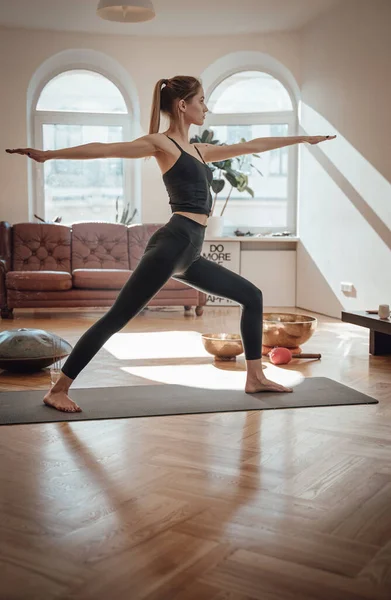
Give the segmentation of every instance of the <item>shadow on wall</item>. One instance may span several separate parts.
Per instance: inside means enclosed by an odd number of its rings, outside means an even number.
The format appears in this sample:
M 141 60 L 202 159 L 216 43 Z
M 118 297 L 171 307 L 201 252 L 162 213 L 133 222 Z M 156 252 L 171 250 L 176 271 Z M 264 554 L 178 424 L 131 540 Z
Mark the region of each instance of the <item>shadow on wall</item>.
M 328 145 L 316 146 L 311 146 L 307 148 L 313 158 L 322 168 L 327 175 L 340 190 L 372 229 L 388 248 L 391 249 L 391 212 L 389 206 L 389 200 L 391 192 L 391 184 L 349 141 L 341 132 L 336 130 L 327 120 L 306 104 L 303 104 L 303 124 L 300 128 L 300 135 L 308 135 L 307 129 L 313 130 L 316 125 L 317 130 L 331 131 L 337 134 L 337 139 Z
M 303 242 L 298 242 L 297 249 L 297 263 L 300 267 L 297 272 L 297 298 L 296 302 L 297 308 L 305 309 L 337 318 L 341 318 L 341 312 L 344 308 L 337 296 L 306 248 Z M 307 283 L 310 282 L 310 287 Z
M 389 297 L 390 281 L 383 273 L 389 273 L 391 264 L 391 215 L 390 206 L 391 182 L 354 147 L 345 134 L 340 132 L 321 115 L 307 104 L 303 103 L 301 133 L 305 135 L 315 130 L 336 133 L 336 140 L 317 146 L 306 147 L 302 154 L 299 214 L 299 233 L 301 241 L 297 250 L 297 306 L 313 310 L 320 313 L 339 318 L 341 308 L 364 308 L 367 303 L 370 307 L 378 295 Z M 357 288 L 341 296 L 340 282 L 355 281 Z M 346 301 L 346 307 L 340 305 Z

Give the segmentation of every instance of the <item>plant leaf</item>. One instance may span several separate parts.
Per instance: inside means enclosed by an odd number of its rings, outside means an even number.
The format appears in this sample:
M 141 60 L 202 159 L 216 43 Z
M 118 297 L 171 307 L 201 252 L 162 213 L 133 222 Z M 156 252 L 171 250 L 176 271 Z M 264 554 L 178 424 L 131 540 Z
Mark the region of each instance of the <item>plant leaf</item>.
M 121 223 L 125 223 L 128 216 L 129 208 L 129 203 L 124 209 L 121 220 Z
M 190 140 L 190 143 L 201 143 L 201 138 L 197 135 L 193 136 Z
M 213 181 L 212 179 L 211 185 L 213 192 L 216 194 L 220 193 L 223 189 L 225 185 L 225 183 L 224 179 L 214 179 Z
M 228 160 L 213 162 L 212 164 L 216 166 L 219 169 L 225 169 L 231 167 L 232 163 L 232 159 L 228 159 Z
M 242 174 L 241 172 L 235 169 L 229 168 L 225 168 L 223 171 L 225 175 L 226 173 L 230 174 L 230 176 L 237 178 L 241 176 Z
M 248 178 L 246 175 L 242 174 L 240 174 L 240 175 L 237 179 L 238 183 L 237 188 L 239 192 L 243 192 L 246 188 L 248 184 Z
M 134 217 L 137 212 L 137 209 L 135 208 L 132 215 L 127 219 L 126 223 L 127 225 L 131 223 Z
M 251 162 L 250 165 L 253 168 L 263 177 L 263 175 L 261 171 L 254 165 Z
M 225 172 L 224 175 L 229 183 L 235 188 L 239 187 L 238 186 L 238 181 L 236 177 L 236 176 L 229 172 Z
M 207 130 L 207 134 L 206 136 L 205 143 L 209 143 L 213 140 L 214 136 L 214 132 L 211 130 Z
M 138 211 L 137 212 L 137 208 L 135 208 L 131 218 L 131 222 L 133 220 Z

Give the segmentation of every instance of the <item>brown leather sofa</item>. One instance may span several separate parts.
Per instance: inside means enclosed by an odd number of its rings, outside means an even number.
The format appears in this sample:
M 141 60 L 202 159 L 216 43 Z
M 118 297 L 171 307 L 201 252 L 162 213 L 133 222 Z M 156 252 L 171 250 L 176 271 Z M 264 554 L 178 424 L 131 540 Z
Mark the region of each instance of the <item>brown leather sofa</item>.
M 12 318 L 13 308 L 82 307 L 108 307 L 112 305 L 122 287 L 137 265 L 151 236 L 161 225 L 157 224 L 139 224 L 127 225 L 102 222 L 82 222 L 68 226 L 59 224 L 19 223 L 13 225 L 3 220 L 0 224 L 0 305 L 2 318 Z M 171 278 L 147 305 L 152 306 L 184 306 L 185 312 L 195 305 L 196 315 L 201 316 L 206 300 L 206 294 Z

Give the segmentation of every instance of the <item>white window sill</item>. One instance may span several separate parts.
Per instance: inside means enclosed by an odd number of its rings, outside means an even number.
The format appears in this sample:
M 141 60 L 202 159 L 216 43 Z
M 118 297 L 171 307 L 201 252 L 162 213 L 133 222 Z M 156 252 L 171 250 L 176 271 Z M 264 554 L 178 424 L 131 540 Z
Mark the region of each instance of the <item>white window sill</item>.
M 252 236 L 233 236 L 213 237 L 205 236 L 205 241 L 221 241 L 254 242 L 264 243 L 277 242 L 297 242 L 301 239 L 296 236 L 277 236 L 265 235 L 260 237 Z

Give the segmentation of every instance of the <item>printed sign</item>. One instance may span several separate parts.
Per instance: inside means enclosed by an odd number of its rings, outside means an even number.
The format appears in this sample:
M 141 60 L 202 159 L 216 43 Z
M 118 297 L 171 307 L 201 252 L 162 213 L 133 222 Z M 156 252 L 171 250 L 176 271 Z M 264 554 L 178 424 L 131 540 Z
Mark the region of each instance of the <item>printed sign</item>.
M 207 259 L 217 263 L 230 270 L 236 273 L 240 274 L 240 243 L 227 241 L 229 242 L 215 240 L 217 241 L 208 241 L 204 242 L 202 250 L 202 256 Z M 226 298 L 213 295 L 214 294 L 207 294 L 207 300 L 206 305 L 223 306 L 237 306 L 238 304 Z

